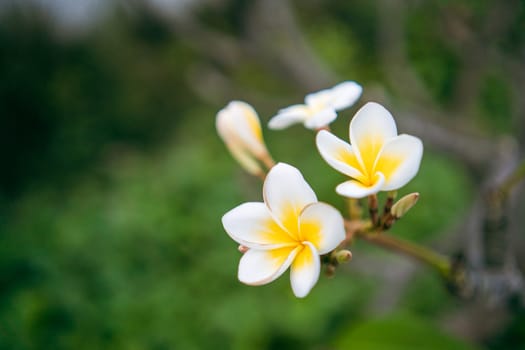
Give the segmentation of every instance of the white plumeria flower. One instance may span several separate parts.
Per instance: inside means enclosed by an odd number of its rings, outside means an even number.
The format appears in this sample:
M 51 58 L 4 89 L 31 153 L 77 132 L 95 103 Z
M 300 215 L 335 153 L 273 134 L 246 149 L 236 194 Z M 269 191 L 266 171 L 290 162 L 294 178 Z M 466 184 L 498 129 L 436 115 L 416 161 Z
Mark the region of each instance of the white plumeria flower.
M 361 108 L 352 120 L 349 129 L 351 145 L 324 130 L 317 134 L 316 141 L 319 152 L 326 162 L 337 170 L 353 179 L 340 184 L 336 187 L 336 192 L 343 196 L 353 198 L 361 198 L 382 191 L 391 191 L 401 188 L 415 176 L 419 168 L 423 151 L 423 145 L 419 138 L 405 134 L 397 135 L 397 130 L 395 122 L 391 114 L 380 104 L 370 102 Z
M 306 128 L 313 129 L 319 129 L 325 127 L 336 119 L 338 111 L 349 107 L 355 103 L 362 93 L 362 87 L 354 81 L 348 81 L 339 84 L 330 89 L 323 90 L 309 94 L 305 98 L 305 104 L 297 104 L 280 110 L 277 115 L 270 120 L 268 126 L 272 129 L 283 129 L 293 124 L 299 123 L 303 123 Z
M 218 133 L 235 159 L 250 173 L 256 175 L 263 173 L 261 166 L 258 161 L 271 160 L 263 139 L 261 126 L 259 118 L 253 107 L 246 103 L 241 101 L 232 101 L 226 107 L 219 111 L 216 117 L 216 126 Z
M 319 255 L 328 253 L 337 247 L 345 238 L 344 220 L 338 210 L 327 204 L 318 202 L 314 192 L 297 169 L 285 163 L 279 163 L 269 171 L 264 183 L 263 190 L 264 202 L 250 202 L 242 204 L 231 210 L 223 216 L 222 223 L 229 236 L 238 243 L 248 249 L 241 258 L 238 271 L 238 280 L 249 285 L 261 285 L 271 282 L 280 276 L 290 267 L 290 274 L 292 290 L 297 297 L 305 297 L 318 280 L 320 272 L 320 260 Z

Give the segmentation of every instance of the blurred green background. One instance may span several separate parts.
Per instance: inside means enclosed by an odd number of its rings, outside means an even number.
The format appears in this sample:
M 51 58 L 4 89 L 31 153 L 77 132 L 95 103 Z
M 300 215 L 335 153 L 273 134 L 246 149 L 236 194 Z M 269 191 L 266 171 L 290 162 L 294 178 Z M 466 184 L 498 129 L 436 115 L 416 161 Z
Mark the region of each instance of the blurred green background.
M 353 248 L 354 262 L 339 268 L 334 278 L 323 277 L 305 300 L 293 298 L 287 274 L 274 283 L 256 288 L 243 285 L 235 279 L 240 255 L 220 224 L 222 214 L 244 201 L 261 200 L 261 183 L 239 169 L 215 133 L 215 113 L 233 99 L 246 100 L 257 109 L 264 125 L 279 108 L 301 102 L 305 94 L 345 80 L 357 80 L 366 92 L 355 106 L 342 112 L 332 128 L 344 139 L 353 113 L 369 99 L 381 102 L 396 115 L 396 110 L 410 109 L 416 100 L 431 111 L 438 111 L 444 124 L 467 129 L 485 137 L 523 136 L 522 91 L 515 83 L 524 71 L 508 74 L 514 67 L 494 62 L 525 62 L 525 1 L 377 1 L 250 1 L 246 0 L 184 1 L 0 1 L 0 162 L 0 349 L 525 349 L 523 310 L 516 309 L 493 329 L 476 334 L 465 332 L 458 320 L 466 303 L 448 294 L 439 277 L 409 260 L 359 242 Z M 466 213 L 480 179 L 459 158 L 427 145 L 419 175 L 400 193 L 421 192 L 421 202 L 392 230 L 395 234 L 430 245 L 446 242 Z M 313 133 L 299 125 L 282 132 L 263 130 L 274 159 L 298 166 L 321 199 L 343 209 L 343 201 L 332 190 L 344 178 L 325 164 L 315 149 Z M 421 86 L 398 74 L 408 69 Z

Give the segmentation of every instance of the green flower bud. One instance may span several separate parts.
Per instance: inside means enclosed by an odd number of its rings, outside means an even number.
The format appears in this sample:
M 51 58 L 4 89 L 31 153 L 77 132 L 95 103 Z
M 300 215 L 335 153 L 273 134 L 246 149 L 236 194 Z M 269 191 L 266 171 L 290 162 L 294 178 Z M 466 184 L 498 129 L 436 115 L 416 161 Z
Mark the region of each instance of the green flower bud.
M 391 213 L 395 219 L 398 219 L 405 215 L 416 203 L 417 202 L 419 197 L 419 193 L 415 192 L 405 196 L 400 199 L 393 205 L 391 209 Z
M 352 253 L 348 250 L 344 249 L 336 252 L 335 257 L 338 263 L 344 263 L 349 262 L 352 258 Z

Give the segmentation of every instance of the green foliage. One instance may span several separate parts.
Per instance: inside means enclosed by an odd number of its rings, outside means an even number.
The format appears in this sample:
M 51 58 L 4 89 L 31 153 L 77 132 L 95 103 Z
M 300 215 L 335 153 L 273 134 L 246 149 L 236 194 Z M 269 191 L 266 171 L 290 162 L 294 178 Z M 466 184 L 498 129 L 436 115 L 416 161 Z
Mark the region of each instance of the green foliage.
M 459 164 L 426 150 L 418 175 L 400 192 L 398 197 L 413 192 L 420 192 L 420 198 L 417 204 L 411 209 L 409 213 L 396 223 L 392 229 L 395 234 L 415 241 L 429 241 L 443 233 L 466 214 L 467 203 L 472 199 L 471 184 L 466 172 Z
M 428 270 L 423 269 L 416 274 L 408 285 L 400 303 L 401 309 L 410 311 L 416 315 L 430 319 L 439 319 L 441 315 L 459 306 L 461 302 L 449 294 L 444 285 L 442 280 L 429 272 Z
M 509 26 L 508 31 L 500 40 L 499 43 L 503 48 L 506 51 L 518 57 L 519 57 L 520 53 L 520 49 L 525 45 L 525 32 L 523 29 L 525 26 L 525 2 L 521 0 L 518 9 L 515 13 Z
M 416 8 L 409 12 L 406 26 L 407 46 L 407 54 L 414 68 L 420 75 L 435 99 L 441 104 L 451 103 L 454 92 L 454 88 L 459 71 L 461 67 L 461 63 L 457 56 L 448 43 L 445 33 L 441 30 L 442 25 L 439 21 L 443 18 L 435 14 L 439 11 L 439 7 L 429 6 L 420 8 Z M 431 30 L 422 28 L 433 28 Z
M 245 57 L 235 69 L 226 69 L 204 57 L 171 32 L 168 26 L 145 8 L 131 15 L 123 10 L 111 16 L 91 34 L 67 41 L 53 35 L 46 22 L 33 12 L 3 15 L 0 25 L 0 155 L 3 167 L 0 176 L 0 349 L 315 349 L 326 348 L 387 349 L 472 349 L 439 330 L 435 322 L 445 309 L 456 306 L 436 276 L 425 270 L 414 277 L 391 316 L 378 320 L 369 315 L 369 304 L 379 288 L 384 288 L 361 267 L 358 272 L 352 263 L 339 269 L 334 279 L 323 277 L 305 300 L 294 299 L 287 274 L 270 285 L 255 288 L 243 285 L 236 278 L 239 255 L 236 245 L 225 233 L 219 220 L 226 211 L 245 201 L 262 201 L 261 183 L 238 168 L 215 133 L 214 115 L 223 105 L 211 106 L 193 93 L 189 73 L 201 62 L 209 63 L 226 76 L 237 91 L 248 90 L 267 104 L 256 105 L 264 125 L 282 102 L 301 103 L 304 93 L 253 57 Z M 296 2 L 298 18 L 310 43 L 327 65 L 345 79 L 356 79 L 365 86 L 382 83 L 382 70 L 378 64 L 377 3 L 339 0 L 325 3 L 316 1 Z M 422 199 L 393 229 L 393 234 L 425 243 L 439 238 L 462 217 L 472 189 L 464 167 L 445 155 L 426 151 L 419 175 L 399 195 L 418 190 Z M 441 31 L 437 11 L 458 2 L 437 1 L 409 8 L 406 34 L 408 55 L 439 103 L 448 104 L 461 64 Z M 320 198 L 344 211 L 344 201 L 333 189 L 346 178 L 325 164 L 316 150 L 313 133 L 298 125 L 285 131 L 264 131 L 268 146 L 276 160 L 299 167 Z M 509 132 L 511 91 L 500 71 L 489 74 L 483 83 L 477 103 L 487 127 Z M 241 39 L 246 19 L 241 14 L 251 2 L 236 0 L 217 7 L 202 7 L 197 16 L 212 28 Z M 509 328 L 487 344 L 493 349 L 506 349 L 511 344 L 523 344 L 523 323 L 519 313 Z M 517 13 L 501 45 L 517 56 L 523 41 L 523 11 Z M 363 101 L 343 112 L 332 126 L 334 133 L 346 140 L 349 120 Z M 463 1 L 462 5 L 479 26 L 487 12 L 487 2 Z M 363 242 L 352 247 L 356 258 L 370 251 Z
M 512 319 L 510 320 L 509 325 L 498 334 L 485 342 L 486 348 L 491 350 L 496 349 L 504 349 L 511 343 L 512 349 L 521 350 L 525 349 L 525 342 L 523 338 L 523 335 L 525 331 L 525 311 L 521 305 L 516 301 L 511 303 L 508 307 L 512 307 L 515 311 Z
M 167 137 L 166 130 L 175 127 L 180 115 L 195 99 L 179 87 L 186 83 L 178 72 L 191 58 L 188 50 L 166 36 L 166 30 L 155 20 L 145 15 L 138 20 L 118 23 L 120 27 L 103 36 L 82 39 L 65 44 L 51 34 L 44 24 L 22 16 L 11 19 L 18 24 L 11 27 L 8 19 L 0 27 L 0 75 L 2 79 L 0 86 L 0 113 L 2 117 L 0 157 L 9 170 L 0 173 L 0 193 L 12 197 L 34 186 L 53 186 L 74 180 L 82 171 L 119 147 L 148 147 L 159 138 Z
M 377 30 L 377 21 L 375 15 L 376 10 L 369 1 L 356 1 L 352 3 L 345 1 L 333 1 L 322 7 L 320 12 L 319 4 L 312 6 L 304 5 L 303 1 L 298 9 L 301 16 L 305 33 L 311 44 L 322 59 L 345 80 L 353 80 L 360 81 L 381 79 L 381 69 L 379 69 Z M 313 22 L 312 18 L 317 18 Z
M 272 285 L 259 288 L 243 286 L 235 278 L 239 255 L 234 244 L 224 232 L 219 219 L 225 211 L 243 201 L 240 191 L 247 175 L 232 173 L 233 164 L 226 152 L 215 152 L 221 146 L 217 137 L 210 137 L 211 126 L 202 128 L 190 123 L 184 125 L 164 151 L 153 158 L 132 154 L 122 154 L 121 161 L 109 168 L 104 181 L 89 179 L 81 183 L 64 196 L 54 193 L 36 193 L 21 201 L 9 225 L 10 236 L 3 237 L 3 266 L 18 272 L 17 281 L 9 281 L 0 315 L 0 323 L 7 325 L 3 342 L 13 348 L 25 346 L 21 339 L 26 339 L 30 348 L 79 349 L 101 347 L 118 349 L 182 347 L 186 349 L 214 348 L 263 349 L 274 343 L 305 345 L 323 341 L 332 319 L 346 306 L 345 320 L 355 315 L 366 298 L 367 280 L 349 284 L 344 278 L 329 280 L 323 279 L 307 301 L 293 298 L 286 276 Z M 209 125 L 213 124 L 213 110 L 199 110 L 209 116 Z M 257 200 L 261 200 L 259 183 L 248 183 L 258 189 Z
M 492 74 L 488 74 L 481 85 L 479 95 L 479 113 L 481 121 L 486 127 L 487 130 L 497 133 L 510 132 L 512 125 L 511 121 L 512 109 L 512 99 L 510 95 L 510 90 L 505 80 L 500 75 Z
M 374 319 L 361 323 L 343 334 L 336 343 L 335 349 L 348 349 L 353 348 L 365 350 L 414 350 L 418 349 L 439 350 L 445 349 L 456 350 L 461 350 L 474 349 L 472 346 L 447 335 L 437 329 L 429 322 L 423 319 L 407 314 L 399 314 L 380 319 Z

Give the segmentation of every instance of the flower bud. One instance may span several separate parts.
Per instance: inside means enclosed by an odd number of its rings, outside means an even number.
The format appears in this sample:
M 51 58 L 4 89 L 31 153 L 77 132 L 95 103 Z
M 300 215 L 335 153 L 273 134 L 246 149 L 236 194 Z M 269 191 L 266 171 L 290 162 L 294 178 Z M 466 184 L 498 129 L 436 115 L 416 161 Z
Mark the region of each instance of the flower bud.
M 352 258 L 352 254 L 349 250 L 343 249 L 344 250 L 337 251 L 335 255 L 335 257 L 338 263 L 344 263 L 349 262 Z
M 416 203 L 417 202 L 419 197 L 419 193 L 415 192 L 405 196 L 400 199 L 393 205 L 391 209 L 391 213 L 395 219 L 398 219 L 405 215 Z
M 254 175 L 260 175 L 263 171 L 260 162 L 267 164 L 273 162 L 264 143 L 259 117 L 253 108 L 247 103 L 239 101 L 232 101 L 224 108 L 218 112 L 216 119 L 216 127 L 219 135 L 233 156 L 245 170 Z

